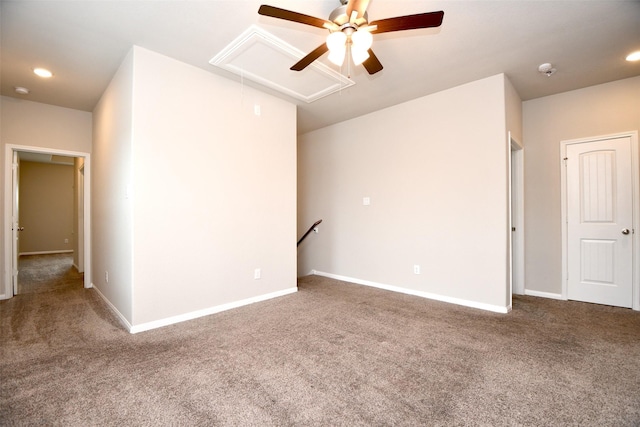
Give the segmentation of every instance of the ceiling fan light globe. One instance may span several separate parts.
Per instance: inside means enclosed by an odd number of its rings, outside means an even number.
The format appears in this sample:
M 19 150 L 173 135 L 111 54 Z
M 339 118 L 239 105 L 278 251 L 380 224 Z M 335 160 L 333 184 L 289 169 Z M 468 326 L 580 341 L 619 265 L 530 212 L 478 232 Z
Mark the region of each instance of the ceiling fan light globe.
M 326 42 L 328 48 L 332 53 L 335 49 L 337 51 L 346 49 L 345 48 L 347 38 L 346 34 L 340 31 L 330 33 L 327 37 Z
M 355 31 L 351 36 L 353 47 L 359 50 L 366 51 L 372 46 L 373 37 L 371 33 L 367 31 Z
M 339 48 L 334 49 L 329 51 L 328 59 L 333 63 L 338 66 L 342 65 L 344 61 L 346 53 L 346 47 L 344 44 L 341 49 Z
M 369 58 L 369 56 L 368 49 L 360 49 L 355 46 L 357 45 L 353 45 L 351 50 L 351 54 L 353 61 L 355 65 L 359 65 Z

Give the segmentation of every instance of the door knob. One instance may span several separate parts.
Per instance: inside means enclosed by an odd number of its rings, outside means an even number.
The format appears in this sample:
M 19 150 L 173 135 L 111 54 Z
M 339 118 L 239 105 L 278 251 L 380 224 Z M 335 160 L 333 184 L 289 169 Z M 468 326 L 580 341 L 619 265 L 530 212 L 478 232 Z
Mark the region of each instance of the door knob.
M 626 228 L 622 230 L 622 234 L 627 235 L 630 233 L 630 230 Z

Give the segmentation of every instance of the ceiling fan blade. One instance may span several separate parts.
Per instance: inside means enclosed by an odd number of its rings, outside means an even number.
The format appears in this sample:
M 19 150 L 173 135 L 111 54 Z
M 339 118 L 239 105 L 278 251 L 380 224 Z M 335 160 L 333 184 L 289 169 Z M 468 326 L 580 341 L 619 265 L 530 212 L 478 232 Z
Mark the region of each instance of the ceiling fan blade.
M 355 19 L 362 18 L 368 6 L 369 0 L 349 0 L 346 12 L 347 17 L 351 22 L 351 16 L 354 11 L 358 12 Z
M 443 11 L 436 11 L 438 12 L 433 12 L 389 18 L 371 22 L 369 25 L 376 25 L 378 29 L 371 31 L 374 34 L 398 31 L 424 28 L 437 27 L 442 24 L 444 13 Z
M 258 12 L 261 15 L 277 18 L 308 25 L 321 28 L 328 28 L 327 25 L 334 26 L 334 24 L 329 21 L 311 16 L 275 7 L 267 5 L 261 5 Z
M 323 43 L 310 53 L 304 57 L 298 62 L 289 69 L 296 71 L 301 71 L 329 50 L 326 44 L 327 43 Z
M 381 63 L 375 55 L 371 49 L 368 49 L 369 57 L 362 64 L 370 75 L 374 74 L 384 69 Z

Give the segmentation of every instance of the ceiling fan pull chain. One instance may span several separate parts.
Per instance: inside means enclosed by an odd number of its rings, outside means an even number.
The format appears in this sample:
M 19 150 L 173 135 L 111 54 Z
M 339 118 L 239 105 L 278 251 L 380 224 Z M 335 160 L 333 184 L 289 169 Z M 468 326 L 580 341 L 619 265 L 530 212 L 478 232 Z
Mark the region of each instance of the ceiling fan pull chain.
M 240 94 L 241 102 L 240 106 L 243 107 L 244 105 L 244 69 L 242 66 L 240 71 L 241 85 L 241 92 Z

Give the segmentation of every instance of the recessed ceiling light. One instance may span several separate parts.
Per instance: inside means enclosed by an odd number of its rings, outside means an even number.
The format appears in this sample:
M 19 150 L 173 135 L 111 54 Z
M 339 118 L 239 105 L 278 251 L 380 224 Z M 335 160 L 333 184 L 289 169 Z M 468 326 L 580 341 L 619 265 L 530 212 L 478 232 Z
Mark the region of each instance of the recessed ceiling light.
M 28 89 L 24 87 L 15 87 L 15 92 L 22 95 L 26 95 L 30 93 L 29 89 Z
M 37 75 L 43 78 L 49 78 L 53 76 L 53 73 L 50 71 L 44 68 L 34 68 L 33 72 Z
M 636 61 L 640 60 L 640 51 L 635 51 L 628 55 L 626 58 L 627 61 Z

